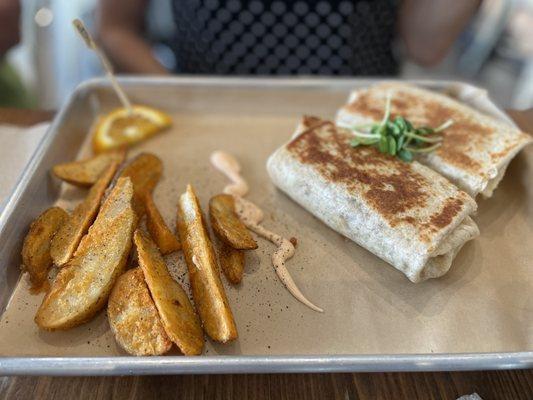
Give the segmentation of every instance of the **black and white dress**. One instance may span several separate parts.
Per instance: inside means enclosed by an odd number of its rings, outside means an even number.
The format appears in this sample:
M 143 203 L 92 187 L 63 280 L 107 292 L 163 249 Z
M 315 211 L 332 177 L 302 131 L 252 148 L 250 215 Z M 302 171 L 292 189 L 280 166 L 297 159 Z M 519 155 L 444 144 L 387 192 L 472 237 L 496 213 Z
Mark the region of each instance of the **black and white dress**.
M 366 1 L 350 0 L 317 1 L 307 0 L 285 1 L 273 0 L 173 0 L 173 14 L 176 27 L 176 36 L 172 46 L 176 57 L 178 73 L 203 74 L 270 75 L 392 75 L 397 72 L 398 64 L 393 54 L 392 43 L 394 38 L 397 5 L 395 0 L 372 0 Z

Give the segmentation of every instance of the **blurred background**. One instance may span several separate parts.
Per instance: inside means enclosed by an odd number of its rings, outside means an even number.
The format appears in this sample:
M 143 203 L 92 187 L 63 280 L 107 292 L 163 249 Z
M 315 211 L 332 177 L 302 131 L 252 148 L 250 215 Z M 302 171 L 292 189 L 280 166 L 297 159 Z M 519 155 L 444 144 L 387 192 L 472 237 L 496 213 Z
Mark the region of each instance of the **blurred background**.
M 103 45 L 120 72 L 166 73 L 170 71 L 182 73 L 309 75 L 393 75 L 405 78 L 455 79 L 471 82 L 488 89 L 493 99 L 503 107 L 521 109 L 533 107 L 533 0 L 438 1 L 426 0 L 423 11 L 418 1 L 285 1 L 157 0 L 0 0 L 0 35 L 7 44 L 0 45 L 0 105 L 57 109 L 77 84 L 83 80 L 102 74 L 98 61 L 72 30 L 71 19 L 80 18 Z M 364 55 L 366 64 L 344 69 L 340 55 L 355 53 Z M 450 44 L 440 44 L 439 16 L 447 13 L 448 23 L 455 22 L 452 28 L 443 26 Z M 121 25 L 135 31 L 139 41 L 124 39 L 112 27 Z M 394 61 L 382 56 L 376 48 L 390 46 Z M 205 53 L 208 64 L 188 61 Z M 223 53 L 219 67 L 208 68 Z M 15 29 L 20 29 L 19 37 L 7 38 Z M 290 50 L 292 37 L 295 42 L 294 58 Z M 348 21 L 353 27 L 343 30 L 343 21 Z M 364 29 L 365 35 L 354 34 L 355 29 Z M 388 29 L 400 34 L 382 35 Z M 146 57 L 144 51 L 149 51 L 154 58 Z M 300 27 L 299 20 L 309 24 Z M 446 7 L 444 14 L 437 7 Z M 187 58 L 188 65 L 180 57 Z

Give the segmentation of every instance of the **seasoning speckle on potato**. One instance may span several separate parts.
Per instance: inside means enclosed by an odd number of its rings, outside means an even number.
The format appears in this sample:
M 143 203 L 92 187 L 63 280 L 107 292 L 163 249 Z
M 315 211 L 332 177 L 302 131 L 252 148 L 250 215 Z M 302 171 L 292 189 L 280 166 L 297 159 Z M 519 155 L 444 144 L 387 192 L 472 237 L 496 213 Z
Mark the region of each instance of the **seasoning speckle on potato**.
M 81 240 L 93 222 L 98 212 L 104 194 L 116 171 L 118 166 L 118 162 L 112 162 L 107 169 L 98 180 L 91 188 L 86 198 L 73 211 L 65 223 L 60 228 L 52 240 L 50 252 L 54 265 L 61 266 L 68 262 L 76 250 Z
M 50 330 L 67 329 L 77 326 L 93 318 L 105 305 L 116 280 L 123 272 L 131 248 L 133 232 L 137 223 L 137 218 L 132 207 L 133 188 L 129 178 L 119 179 L 111 193 L 102 206 L 94 223 L 87 234 L 82 240 L 74 256 L 59 272 L 36 314 L 35 321 L 42 329 Z
M 234 319 L 220 276 L 213 246 L 209 236 L 197 197 L 191 185 L 188 185 L 186 192 L 180 196 L 178 204 L 178 229 L 185 258 L 187 263 L 194 302 L 203 324 L 204 330 L 213 340 L 224 343 L 237 338 L 238 334 Z
M 32 222 L 29 231 L 24 240 L 22 251 L 22 263 L 23 269 L 27 271 L 29 275 L 33 290 L 37 291 L 42 288 L 46 281 L 48 271 L 52 264 L 52 259 L 50 255 L 50 244 L 54 235 L 60 227 L 64 224 L 68 217 L 68 213 L 59 207 L 52 207 L 43 212 L 37 219 Z
M 146 192 L 144 198 L 144 202 L 146 210 L 146 223 L 148 231 L 156 244 L 163 255 L 169 254 L 182 248 L 181 245 L 175 234 L 174 235 L 164 221 L 152 197 L 151 193 Z
M 134 195 L 133 206 L 140 220 L 145 213 L 145 208 L 144 201 L 145 193 L 151 193 L 161 178 L 163 167 L 162 161 L 158 157 L 151 153 L 141 153 L 124 166 L 119 172 L 117 178 L 126 177 L 130 177 L 134 190 Z
M 226 194 L 220 194 L 211 198 L 209 205 L 209 212 L 211 225 L 216 235 L 222 240 L 231 246 L 236 249 L 245 250 L 256 249 L 258 246 L 256 242 L 252 237 L 249 231 L 239 218 L 235 211 L 235 202 L 233 196 Z
M 161 317 L 161 321 L 168 336 L 185 355 L 197 355 L 202 353 L 204 342 L 204 336 L 199 319 L 187 295 L 179 283 L 174 280 L 170 274 L 161 253 L 149 235 L 137 229 L 134 236 L 134 241 L 137 248 L 140 266 L 152 297 Z
M 218 258 L 221 269 L 228 280 L 233 284 L 239 284 L 242 280 L 245 262 L 245 255 L 243 250 L 235 249 L 223 241 L 219 239 L 216 243 Z
M 117 341 L 122 348 L 130 354 L 139 356 L 154 355 L 162 355 L 170 350 L 172 343 L 164 329 L 156 307 L 151 297 L 141 269 L 137 267 L 126 272 L 118 278 L 109 298 L 107 312 L 109 324 Z
M 60 179 L 73 185 L 83 187 L 88 186 L 92 186 L 105 171 L 113 161 L 118 162 L 119 164 L 123 162 L 126 154 L 125 150 L 117 150 L 98 155 L 87 159 L 59 164 L 54 166 L 52 170 L 53 175 Z

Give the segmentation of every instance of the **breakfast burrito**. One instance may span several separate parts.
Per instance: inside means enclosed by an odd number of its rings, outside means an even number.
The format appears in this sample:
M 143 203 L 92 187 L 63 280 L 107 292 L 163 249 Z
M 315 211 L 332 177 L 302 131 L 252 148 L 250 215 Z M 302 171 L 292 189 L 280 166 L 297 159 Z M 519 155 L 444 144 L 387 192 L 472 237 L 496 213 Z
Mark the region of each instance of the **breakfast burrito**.
M 476 209 L 476 203 L 468 194 L 460 190 L 439 174 L 416 161 L 409 163 L 381 153 L 373 146 L 351 148 L 350 142 L 352 135 L 349 130 L 338 127 L 332 122 L 306 116 L 300 124 L 294 137 L 270 156 L 267 165 L 268 172 L 274 184 L 295 201 L 334 230 L 342 234 L 387 262 L 402 272 L 414 283 L 441 276 L 448 271 L 455 256 L 464 244 L 479 234 L 478 228 L 470 216 Z
M 479 112 L 445 95 L 402 83 L 382 83 L 369 88 L 352 92 L 348 102 L 337 114 L 337 125 L 351 127 L 381 120 L 383 116 L 387 97 L 391 97 L 391 117 L 400 116 L 408 120 L 415 126 L 439 127 L 448 120 L 451 125 L 442 131 L 443 140 L 441 145 L 436 151 L 418 156 L 417 160 L 445 176 L 462 189 L 475 198 L 480 192 L 483 197 L 490 197 L 501 180 L 510 161 L 522 148 L 532 141 L 531 136 L 507 124 Z

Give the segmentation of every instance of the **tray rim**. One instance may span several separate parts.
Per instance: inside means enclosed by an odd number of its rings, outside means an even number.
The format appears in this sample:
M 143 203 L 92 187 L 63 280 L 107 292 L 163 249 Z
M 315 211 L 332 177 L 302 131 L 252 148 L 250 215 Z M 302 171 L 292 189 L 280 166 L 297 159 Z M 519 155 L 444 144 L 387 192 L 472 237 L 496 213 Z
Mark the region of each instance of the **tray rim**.
M 0 375 L 21 375 L 77 376 L 86 375 L 96 376 L 135 375 L 216 374 L 266 373 L 389 372 L 454 371 L 524 369 L 533 368 L 533 352 L 513 352 L 509 353 L 472 353 L 438 354 L 374 355 L 341 355 L 281 356 L 172 356 L 138 357 L 131 356 L 109 357 L 19 357 L 0 358 Z
M 107 375 L 193 374 L 317 372 L 459 371 L 487 369 L 524 369 L 533 368 L 533 351 L 517 352 L 461 353 L 409 354 L 329 355 L 202 356 L 118 357 L 0 357 L 0 375 L 52 375 L 56 376 Z M 307 77 L 297 78 L 275 77 L 262 78 L 255 77 L 175 76 L 171 77 L 149 76 L 119 76 L 119 82 L 127 87 L 131 85 L 166 85 L 236 87 L 255 87 L 260 86 L 277 89 L 288 87 L 296 88 L 301 87 L 329 88 L 342 85 L 369 84 L 378 81 L 400 81 L 396 79 Z M 86 91 L 100 87 L 110 87 L 105 77 L 98 77 L 80 83 L 70 95 L 55 116 L 50 126 L 34 152 L 31 160 L 23 171 L 14 189 L 0 212 L 0 237 L 5 233 L 18 201 L 57 133 L 58 128 L 77 96 Z M 467 82 L 447 80 L 425 80 L 404 80 L 415 84 L 445 86 L 453 84 L 465 84 L 477 89 L 481 89 Z M 491 101 L 493 113 L 515 125 L 508 115 Z

